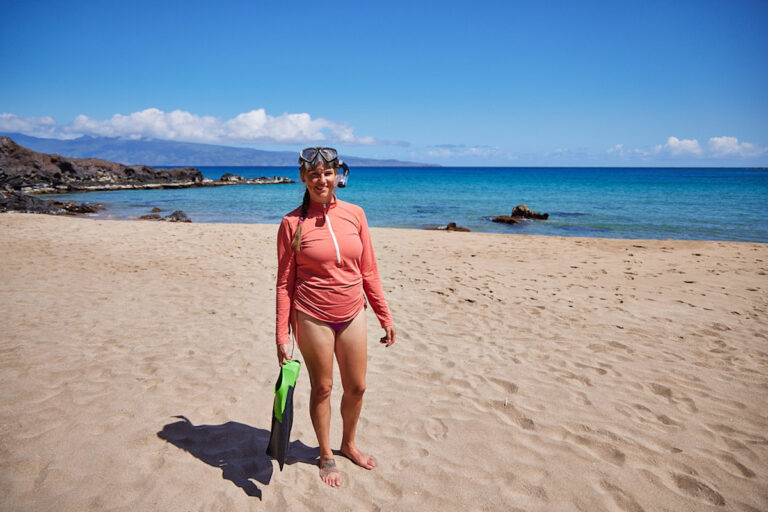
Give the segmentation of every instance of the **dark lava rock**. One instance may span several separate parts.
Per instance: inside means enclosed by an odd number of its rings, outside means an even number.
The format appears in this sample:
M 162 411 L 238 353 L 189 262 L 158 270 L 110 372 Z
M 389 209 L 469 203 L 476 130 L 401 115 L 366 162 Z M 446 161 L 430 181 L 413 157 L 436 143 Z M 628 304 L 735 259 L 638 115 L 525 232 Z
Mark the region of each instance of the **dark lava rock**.
M 49 200 L 44 200 L 34 196 L 6 188 L 7 189 L 0 189 L 0 212 L 8 212 L 13 211 L 25 213 L 66 214 L 80 214 L 95 213 L 105 209 L 104 205 L 100 203 L 80 203 L 73 201 L 64 202 Z
M 182 210 L 178 210 L 162 219 L 171 222 L 191 222 L 191 220 Z
M 203 174 L 196 168 L 157 169 L 141 165 L 127 166 L 122 164 L 94 158 L 69 158 L 54 154 L 39 153 L 20 146 L 7 137 L 0 137 L 0 187 L 5 187 L 24 192 L 58 192 L 141 188 L 197 186 L 203 182 Z
M 549 213 L 540 213 L 532 211 L 527 205 L 522 204 L 515 207 L 514 208 L 509 216 L 499 216 L 491 217 L 492 222 L 511 224 L 519 224 L 522 219 L 531 219 L 544 220 L 548 219 Z
M 155 208 L 152 208 L 151 212 L 154 213 L 160 212 L 163 210 L 157 207 L 153 207 Z
M 105 209 L 105 206 L 101 203 L 78 203 L 74 201 L 63 202 L 51 200 L 50 203 L 54 206 L 72 214 L 79 214 L 96 213 Z
M 220 180 L 214 181 L 208 181 L 202 184 L 206 186 L 235 185 L 240 184 L 271 184 L 294 183 L 294 181 L 286 177 L 272 176 L 274 177 L 243 178 L 245 177 L 230 173 L 226 173 L 221 176 Z
M 156 213 L 154 213 L 145 215 L 139 217 L 140 220 L 151 220 L 162 219 L 161 215 L 160 215 Z
M 470 232 L 469 228 L 457 226 L 455 222 L 450 222 L 445 226 L 440 226 L 428 228 L 426 229 L 437 230 L 455 231 L 460 232 Z
M 6 189 L 0 191 L 0 212 L 9 212 L 13 211 L 27 213 L 38 213 L 53 214 L 60 213 L 63 211 L 48 201 L 16 191 Z
M 517 206 L 512 210 L 511 217 L 519 217 L 531 219 L 545 220 L 548 219 L 548 213 L 540 213 L 532 211 L 526 204 L 522 204 Z
M 450 222 L 446 227 L 447 232 L 448 231 L 469 232 L 471 231 L 469 229 L 465 227 L 461 227 L 457 226 L 455 222 Z
M 510 216 L 497 216 L 491 218 L 492 221 L 497 223 L 516 224 L 520 223 L 520 222 L 519 218 L 514 217 Z

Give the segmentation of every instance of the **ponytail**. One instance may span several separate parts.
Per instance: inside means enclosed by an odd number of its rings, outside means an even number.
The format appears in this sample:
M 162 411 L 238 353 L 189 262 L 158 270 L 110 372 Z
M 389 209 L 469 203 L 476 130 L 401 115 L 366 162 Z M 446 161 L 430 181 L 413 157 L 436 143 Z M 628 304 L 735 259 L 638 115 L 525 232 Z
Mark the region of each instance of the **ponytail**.
M 296 231 L 291 242 L 291 245 L 295 253 L 299 253 L 301 249 L 302 224 L 307 216 L 310 203 L 310 195 L 308 190 L 305 191 L 301 208 L 300 218 L 297 227 Z

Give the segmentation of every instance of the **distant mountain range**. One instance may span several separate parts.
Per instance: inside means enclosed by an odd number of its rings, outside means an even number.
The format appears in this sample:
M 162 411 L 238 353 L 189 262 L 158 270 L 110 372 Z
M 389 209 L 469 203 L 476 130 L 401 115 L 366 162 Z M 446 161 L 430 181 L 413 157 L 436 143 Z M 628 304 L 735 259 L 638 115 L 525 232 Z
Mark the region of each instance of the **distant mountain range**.
M 297 166 L 298 152 L 288 151 L 270 151 L 217 145 L 150 139 L 129 140 L 117 138 L 84 136 L 68 140 L 39 138 L 16 133 L 0 133 L 0 136 L 7 136 L 20 145 L 41 153 L 54 153 L 64 156 L 78 158 L 99 158 L 128 165 L 175 166 Z M 351 166 L 424 167 L 435 167 L 436 165 L 402 161 L 390 159 L 381 160 L 342 155 L 342 159 Z

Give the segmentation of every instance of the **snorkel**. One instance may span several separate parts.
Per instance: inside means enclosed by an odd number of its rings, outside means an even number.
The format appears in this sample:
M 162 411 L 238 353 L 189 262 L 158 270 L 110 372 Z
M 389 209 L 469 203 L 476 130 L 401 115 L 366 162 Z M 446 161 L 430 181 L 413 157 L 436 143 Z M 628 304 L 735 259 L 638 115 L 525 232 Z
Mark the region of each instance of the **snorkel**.
M 346 163 L 340 160 L 339 163 L 339 168 L 344 170 L 337 175 L 336 182 L 336 186 L 340 188 L 345 188 L 348 180 L 349 174 L 349 168 Z

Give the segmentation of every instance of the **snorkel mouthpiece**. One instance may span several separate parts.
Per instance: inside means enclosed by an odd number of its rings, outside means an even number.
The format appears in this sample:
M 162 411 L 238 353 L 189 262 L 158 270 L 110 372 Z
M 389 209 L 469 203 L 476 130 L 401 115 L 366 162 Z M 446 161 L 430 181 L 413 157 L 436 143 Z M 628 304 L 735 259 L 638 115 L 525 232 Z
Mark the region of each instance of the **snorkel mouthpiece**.
M 339 161 L 339 166 L 344 172 L 338 174 L 336 181 L 336 186 L 340 188 L 345 188 L 348 180 L 349 174 L 349 167 L 343 161 Z

